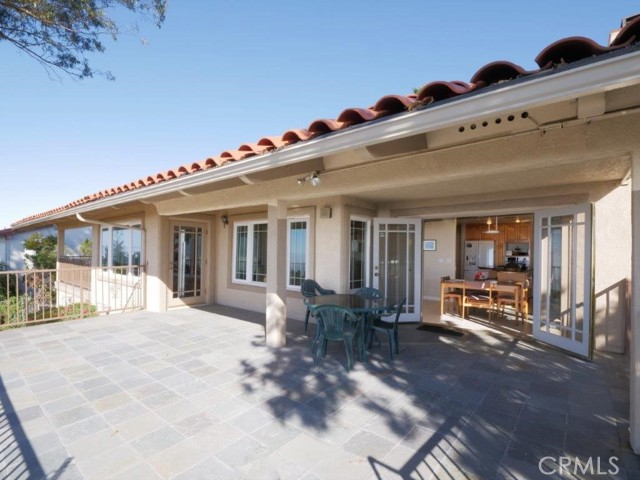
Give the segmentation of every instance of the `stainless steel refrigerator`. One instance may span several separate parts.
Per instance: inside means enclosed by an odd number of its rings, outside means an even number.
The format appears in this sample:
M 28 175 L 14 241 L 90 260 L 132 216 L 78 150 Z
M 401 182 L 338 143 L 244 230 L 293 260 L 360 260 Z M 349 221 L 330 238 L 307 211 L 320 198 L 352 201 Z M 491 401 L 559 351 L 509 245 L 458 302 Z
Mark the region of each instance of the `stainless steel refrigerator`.
M 493 269 L 495 265 L 494 264 L 495 242 L 491 240 L 476 240 L 474 241 L 465 241 L 464 256 L 464 278 L 468 280 L 473 280 L 478 272 L 484 269 Z

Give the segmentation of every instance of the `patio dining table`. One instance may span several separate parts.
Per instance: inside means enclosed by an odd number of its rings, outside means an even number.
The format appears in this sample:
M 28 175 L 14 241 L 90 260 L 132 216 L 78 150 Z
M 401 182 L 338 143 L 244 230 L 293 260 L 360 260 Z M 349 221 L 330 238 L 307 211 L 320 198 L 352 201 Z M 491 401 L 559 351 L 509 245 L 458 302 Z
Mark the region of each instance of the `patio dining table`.
M 444 293 L 449 289 L 455 289 L 460 291 L 464 297 L 467 290 L 485 291 L 493 293 L 506 293 L 514 296 L 515 302 L 514 309 L 517 322 L 519 317 L 523 319 L 526 314 L 523 310 L 523 306 L 520 300 L 522 296 L 523 286 L 521 283 L 503 281 L 489 280 L 472 280 L 452 279 L 441 282 L 440 314 L 444 314 Z
M 373 313 L 394 312 L 401 300 L 396 297 L 368 298 L 359 295 L 351 294 L 332 294 L 330 295 L 320 295 L 313 297 L 305 298 L 304 302 L 312 311 L 322 305 L 333 305 L 345 307 L 354 312 L 359 317 L 358 328 L 359 334 L 358 347 L 360 355 L 362 361 L 366 361 L 366 352 L 365 339 L 367 316 Z

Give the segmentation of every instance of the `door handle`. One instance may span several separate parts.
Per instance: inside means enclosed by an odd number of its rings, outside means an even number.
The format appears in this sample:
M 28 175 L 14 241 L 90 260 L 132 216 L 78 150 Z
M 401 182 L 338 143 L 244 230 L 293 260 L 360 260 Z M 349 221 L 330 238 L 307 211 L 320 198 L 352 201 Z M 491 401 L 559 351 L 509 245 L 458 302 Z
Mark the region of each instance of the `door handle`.
M 380 275 L 376 272 L 375 274 L 374 272 L 374 276 L 377 277 Z

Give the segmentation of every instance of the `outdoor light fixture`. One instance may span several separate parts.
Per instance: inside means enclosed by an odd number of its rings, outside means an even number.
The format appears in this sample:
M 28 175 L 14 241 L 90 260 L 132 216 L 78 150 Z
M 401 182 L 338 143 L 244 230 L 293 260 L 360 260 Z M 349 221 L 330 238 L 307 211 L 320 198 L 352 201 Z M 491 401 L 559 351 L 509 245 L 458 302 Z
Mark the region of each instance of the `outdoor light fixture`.
M 221 221 L 224 227 L 226 227 L 229 223 L 229 219 L 227 214 L 223 214 L 220 218 Z
M 315 187 L 319 185 L 320 185 L 321 181 L 319 177 L 319 171 L 315 171 L 310 174 L 300 178 L 298 178 L 297 182 L 300 186 L 301 185 L 308 182 L 313 186 Z

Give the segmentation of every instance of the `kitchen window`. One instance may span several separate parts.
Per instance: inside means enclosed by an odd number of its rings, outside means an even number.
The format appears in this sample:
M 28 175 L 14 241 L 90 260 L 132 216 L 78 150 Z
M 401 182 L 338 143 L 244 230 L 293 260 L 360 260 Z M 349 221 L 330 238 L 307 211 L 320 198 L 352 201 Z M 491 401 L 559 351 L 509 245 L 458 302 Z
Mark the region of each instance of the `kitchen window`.
M 266 282 L 267 268 L 267 222 L 239 222 L 234 225 L 233 281 L 233 282 L 264 286 Z

